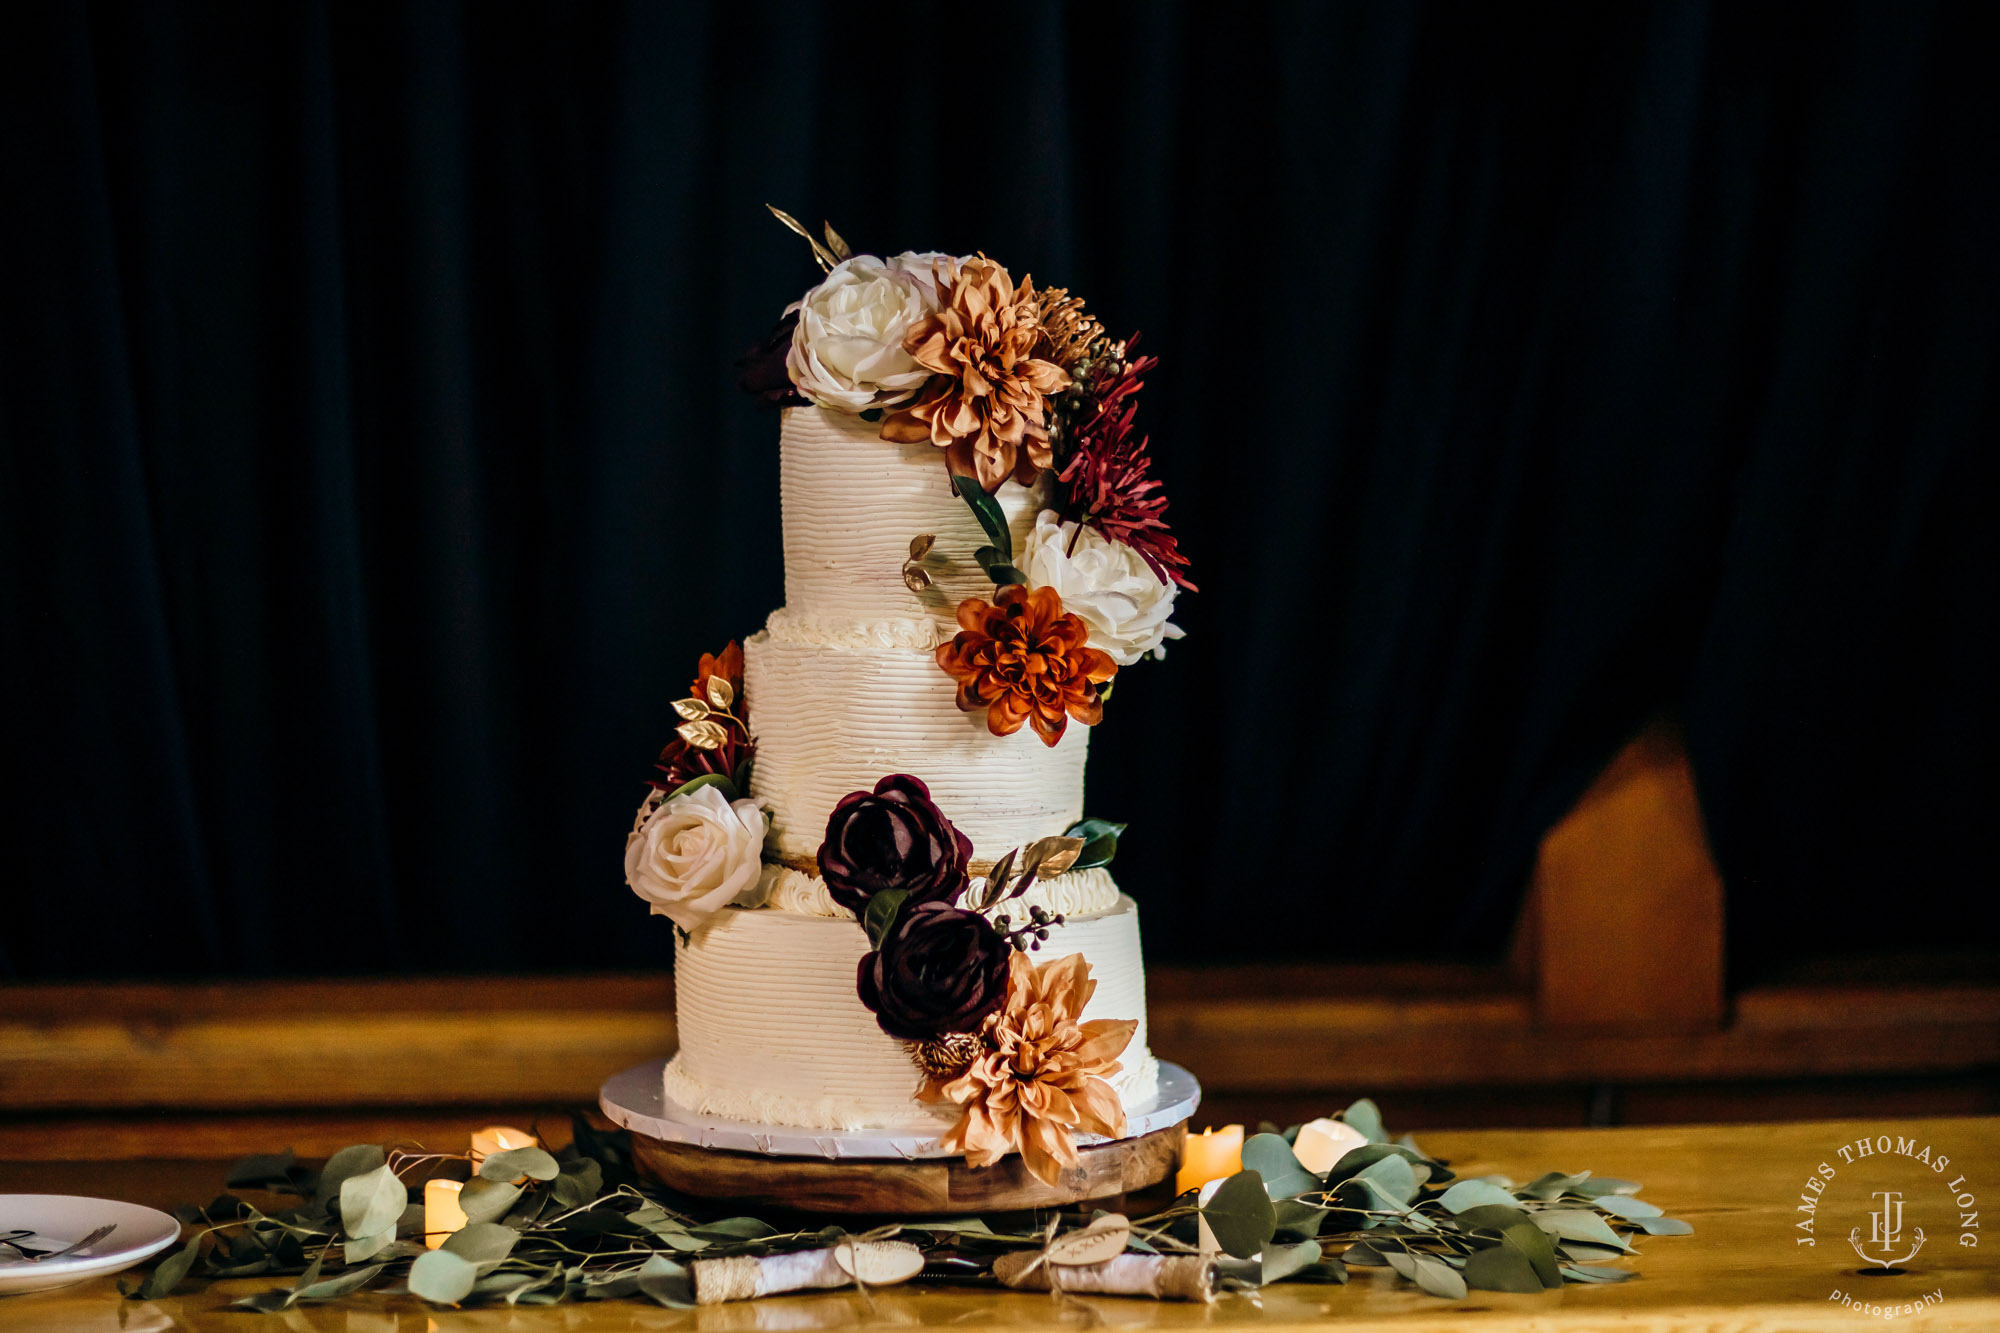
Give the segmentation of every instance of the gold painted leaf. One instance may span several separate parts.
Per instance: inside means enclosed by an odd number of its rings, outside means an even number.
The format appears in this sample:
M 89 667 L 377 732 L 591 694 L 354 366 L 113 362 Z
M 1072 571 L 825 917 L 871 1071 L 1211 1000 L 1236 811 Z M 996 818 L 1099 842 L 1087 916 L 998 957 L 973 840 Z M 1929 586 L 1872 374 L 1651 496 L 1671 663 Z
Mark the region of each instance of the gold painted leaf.
M 806 240 L 812 248 L 815 259 L 823 270 L 829 270 L 840 260 L 799 222 L 789 214 L 767 203 L 766 207 L 782 224 Z
M 912 538 L 909 547 L 909 559 L 913 561 L 922 560 L 928 555 L 936 540 L 935 534 L 923 533 Z
M 1032 871 L 1043 878 L 1063 874 L 1071 868 L 1079 857 L 1085 844 L 1082 838 L 1056 836 L 1037 840 L 1024 850 L 1022 863 L 1024 871 Z
M 903 571 L 903 578 L 906 585 L 912 592 L 920 593 L 932 587 L 932 581 L 928 572 L 914 565 L 906 565 Z
M 709 715 L 710 710 L 707 704 L 699 698 L 692 697 L 675 701 L 673 707 L 679 716 L 689 721 L 700 721 Z
M 728 680 L 718 675 L 713 675 L 708 678 L 707 687 L 708 701 L 716 710 L 727 710 L 734 702 L 734 689 Z
M 711 720 L 685 722 L 677 728 L 677 733 L 690 745 L 698 749 L 707 750 L 717 749 L 727 741 L 727 733 L 721 725 Z
M 831 226 L 830 222 L 822 222 L 828 247 L 835 256 L 842 260 L 849 258 L 852 253 L 851 247 L 837 231 Z

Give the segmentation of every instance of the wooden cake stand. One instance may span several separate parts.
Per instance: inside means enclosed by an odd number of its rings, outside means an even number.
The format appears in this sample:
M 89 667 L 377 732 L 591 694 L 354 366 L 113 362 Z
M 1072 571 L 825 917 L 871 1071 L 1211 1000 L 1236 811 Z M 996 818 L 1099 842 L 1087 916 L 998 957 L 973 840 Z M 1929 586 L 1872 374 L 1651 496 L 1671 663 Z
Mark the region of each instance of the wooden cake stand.
M 653 1181 L 689 1196 L 829 1214 L 887 1216 L 935 1216 L 1062 1206 L 1111 1197 L 1155 1184 L 1178 1167 L 1188 1119 L 1199 1104 L 1200 1086 L 1185 1069 L 1162 1062 L 1155 1098 L 1127 1112 L 1129 1136 L 1112 1141 L 1086 1136 L 1079 1142 L 1079 1164 L 1052 1187 L 1029 1174 L 1017 1155 L 975 1170 L 960 1156 L 939 1153 L 933 1140 L 918 1134 L 816 1130 L 750 1124 L 697 1115 L 664 1097 L 661 1060 L 625 1070 L 602 1085 L 599 1104 L 610 1119 L 631 1132 L 637 1170 Z

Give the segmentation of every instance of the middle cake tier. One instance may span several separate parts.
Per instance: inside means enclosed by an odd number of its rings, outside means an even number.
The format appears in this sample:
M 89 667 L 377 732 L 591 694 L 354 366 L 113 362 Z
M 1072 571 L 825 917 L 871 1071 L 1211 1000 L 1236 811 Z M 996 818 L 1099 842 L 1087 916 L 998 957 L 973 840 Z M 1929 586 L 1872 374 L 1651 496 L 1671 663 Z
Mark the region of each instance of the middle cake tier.
M 1089 728 L 1071 724 L 1056 747 L 1046 746 L 1027 726 L 1007 737 L 990 733 L 984 713 L 958 710 L 954 683 L 935 662 L 927 625 L 885 621 L 833 634 L 817 623 L 803 629 L 782 611 L 745 644 L 745 688 L 757 750 L 750 791 L 765 800 L 773 819 L 769 845 L 781 853 L 809 856 L 818 851 L 832 807 L 851 792 L 871 790 L 882 777 L 903 772 L 923 780 L 939 808 L 973 843 L 975 860 L 992 860 L 1018 846 L 1059 833 L 1082 817 L 1083 783 Z

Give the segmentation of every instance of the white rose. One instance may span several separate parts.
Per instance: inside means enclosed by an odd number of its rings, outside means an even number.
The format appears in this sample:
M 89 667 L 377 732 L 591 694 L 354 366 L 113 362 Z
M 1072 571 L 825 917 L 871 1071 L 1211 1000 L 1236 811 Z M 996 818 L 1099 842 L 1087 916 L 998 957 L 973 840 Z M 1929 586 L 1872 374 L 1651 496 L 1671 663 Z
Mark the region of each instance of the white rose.
M 649 813 L 643 804 L 625 850 L 626 883 L 652 906 L 653 914 L 667 916 L 690 933 L 712 914 L 760 884 L 766 823 L 761 801 L 752 798 L 729 802 L 713 784 L 670 798 Z
M 803 396 L 823 407 L 851 413 L 898 404 L 912 397 L 930 375 L 902 347 L 907 330 L 940 307 L 937 283 L 924 256 L 909 255 L 885 262 L 871 255 L 855 255 L 835 266 L 798 304 L 799 319 L 786 360 L 789 375 Z
M 1168 621 L 1179 587 L 1159 578 L 1136 551 L 1086 526 L 1078 536 L 1075 522 L 1063 522 L 1054 511 L 1040 511 L 1018 565 L 1031 585 L 1054 587 L 1067 611 L 1074 613 L 1090 627 L 1089 644 L 1109 654 L 1121 667 L 1132 665 L 1148 653 L 1163 658 L 1165 639 L 1182 637 L 1183 631 Z

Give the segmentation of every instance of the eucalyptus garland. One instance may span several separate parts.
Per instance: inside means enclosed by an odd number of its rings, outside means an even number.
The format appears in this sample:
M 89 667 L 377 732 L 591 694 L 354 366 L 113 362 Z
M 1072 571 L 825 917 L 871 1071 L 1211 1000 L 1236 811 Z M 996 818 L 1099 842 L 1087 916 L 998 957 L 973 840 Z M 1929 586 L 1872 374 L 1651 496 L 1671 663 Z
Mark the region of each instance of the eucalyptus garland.
M 119 1287 L 131 1299 L 158 1300 L 192 1278 L 291 1277 L 292 1283 L 237 1299 L 233 1307 L 266 1312 L 345 1298 L 365 1290 L 414 1296 L 436 1305 L 545 1305 L 574 1300 L 645 1299 L 676 1309 L 696 1305 L 692 1266 L 704 1260 L 781 1255 L 899 1239 L 922 1251 L 917 1281 L 980 1286 L 1036 1265 L 1023 1251 L 1039 1251 L 1051 1286 L 1065 1246 L 1090 1248 L 1109 1229 L 1124 1238 L 1115 1255 L 1200 1256 L 1203 1225 L 1214 1243 L 1214 1287 L 1239 1292 L 1278 1282 L 1345 1283 L 1352 1265 L 1387 1267 L 1432 1295 L 1458 1299 L 1470 1289 L 1534 1292 L 1572 1282 L 1617 1282 L 1638 1274 L 1609 1264 L 1633 1254 L 1630 1235 L 1686 1235 L 1692 1228 L 1637 1197 L 1637 1183 L 1583 1173 L 1548 1173 L 1522 1185 L 1496 1175 L 1461 1180 L 1407 1137 L 1390 1142 L 1373 1103 L 1363 1099 L 1339 1117 L 1367 1139 L 1322 1175 L 1306 1170 L 1291 1149 L 1298 1130 L 1269 1127 L 1244 1142 L 1241 1169 L 1200 1202 L 1192 1191 L 1158 1214 L 1130 1219 L 1078 1210 L 900 1222 L 858 1234 L 792 1217 L 731 1215 L 636 1179 L 627 1135 L 573 1116 L 573 1143 L 554 1153 L 531 1146 L 486 1156 L 459 1196 L 468 1223 L 432 1249 L 425 1246 L 421 1179 L 464 1157 L 357 1146 L 341 1150 L 315 1172 L 285 1154 L 246 1157 L 230 1170 L 227 1187 L 296 1198 L 296 1205 L 265 1211 L 234 1193 L 175 1210 L 190 1238 L 141 1282 Z

